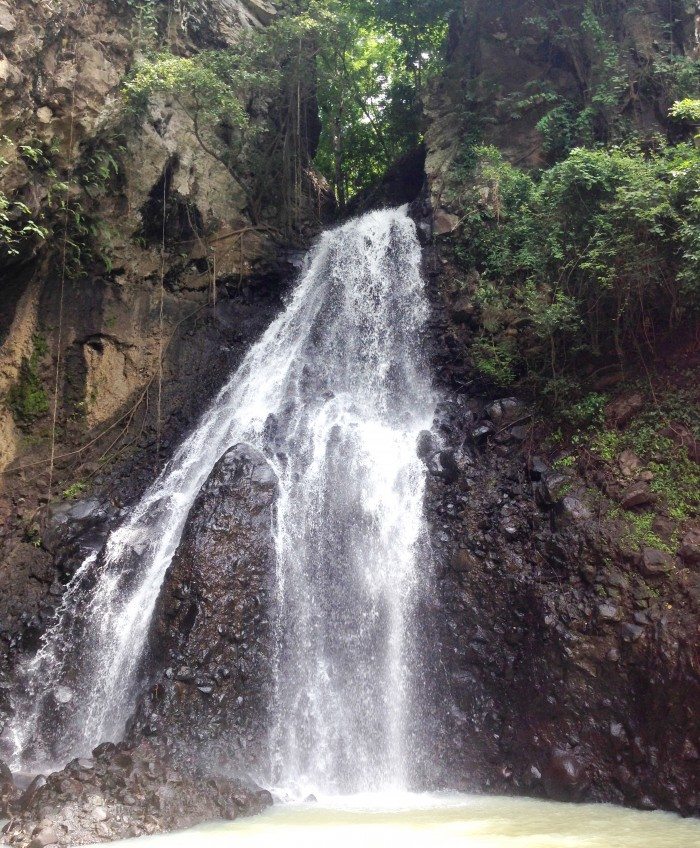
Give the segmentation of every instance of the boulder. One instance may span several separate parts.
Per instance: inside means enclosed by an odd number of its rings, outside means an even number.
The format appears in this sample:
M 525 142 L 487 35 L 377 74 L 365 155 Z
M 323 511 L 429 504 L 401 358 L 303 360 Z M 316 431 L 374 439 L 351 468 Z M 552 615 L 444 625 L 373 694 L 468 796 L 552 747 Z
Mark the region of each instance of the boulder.
M 586 521 L 591 518 L 592 514 L 589 508 L 578 498 L 571 495 L 565 495 L 559 506 L 558 517 L 561 524 L 574 524 Z
M 618 459 L 618 464 L 623 476 L 629 478 L 634 478 L 641 469 L 642 467 L 642 463 L 638 456 L 632 451 L 627 449 L 622 451 Z
M 586 784 L 586 771 L 584 763 L 575 752 L 555 747 L 552 751 L 548 762 L 543 774 L 544 783 L 548 796 L 552 798 L 566 800 L 575 800 L 580 796 Z
M 458 227 L 460 220 L 458 216 L 448 212 L 443 209 L 439 208 L 434 212 L 433 223 L 433 229 L 436 236 L 444 235 L 452 232 Z
M 695 565 L 700 563 L 700 530 L 696 529 L 690 529 L 685 534 L 682 539 L 678 553 L 683 562 L 688 564 Z
M 0 36 L 12 33 L 16 30 L 16 18 L 12 11 L 10 3 L 5 0 L 0 0 Z
M 672 570 L 673 566 L 673 558 L 668 554 L 657 549 L 647 547 L 643 547 L 639 560 L 641 572 L 648 577 L 652 577 L 666 574 Z
M 157 737 L 176 761 L 191 769 L 198 768 L 200 752 L 206 749 L 208 758 L 218 758 L 230 771 L 250 773 L 258 756 L 264 756 L 268 709 L 271 701 L 272 640 L 270 614 L 274 583 L 273 511 L 278 491 L 277 477 L 263 455 L 244 443 L 231 448 L 218 461 L 193 504 L 179 546 L 168 571 L 154 616 L 150 656 L 156 671 L 151 688 L 137 710 L 130 738 L 134 742 L 143 734 Z
M 617 398 L 607 405 L 605 409 L 605 414 L 608 421 L 615 426 L 619 428 L 623 427 L 639 412 L 644 408 L 644 399 L 640 393 L 632 393 Z
M 655 503 L 657 499 L 646 482 L 640 481 L 629 486 L 622 495 L 621 505 L 624 509 L 631 510 L 641 506 L 649 505 Z
M 572 476 L 555 471 L 551 471 L 543 474 L 541 479 L 536 489 L 536 495 L 539 505 L 546 507 L 551 507 L 558 503 L 567 495 L 571 488 L 572 482 Z

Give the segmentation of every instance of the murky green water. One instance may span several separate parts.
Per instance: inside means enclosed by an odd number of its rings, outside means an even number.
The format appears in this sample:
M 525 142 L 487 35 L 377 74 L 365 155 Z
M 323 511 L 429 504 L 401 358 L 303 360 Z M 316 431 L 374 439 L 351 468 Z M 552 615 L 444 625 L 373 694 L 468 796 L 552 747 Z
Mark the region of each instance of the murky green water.
M 277 805 L 260 816 L 227 823 L 214 823 L 184 832 L 139 839 L 137 845 L 150 848 L 260 848 L 269 846 L 277 848 L 351 848 L 451 848 L 456 845 L 462 848 L 700 848 L 700 821 L 659 812 L 640 812 L 608 805 L 573 805 L 525 799 L 455 795 L 402 795 L 394 798 L 385 796 L 359 796 L 321 801 L 317 803 Z M 113 845 L 135 845 L 136 839 Z

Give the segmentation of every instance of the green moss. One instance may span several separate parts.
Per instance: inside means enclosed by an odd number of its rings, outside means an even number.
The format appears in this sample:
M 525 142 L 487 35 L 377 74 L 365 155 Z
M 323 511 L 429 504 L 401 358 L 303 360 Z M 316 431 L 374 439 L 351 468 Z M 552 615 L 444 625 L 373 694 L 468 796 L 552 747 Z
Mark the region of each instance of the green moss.
M 644 547 L 654 548 L 669 553 L 675 553 L 677 545 L 677 539 L 669 543 L 660 537 L 652 528 L 655 513 L 628 513 L 620 517 L 625 527 L 620 539 L 624 547 L 633 550 L 639 550 Z
M 48 346 L 46 340 L 36 333 L 33 337 L 33 349 L 30 357 L 23 359 L 20 369 L 19 379 L 10 389 L 7 394 L 6 401 L 17 421 L 25 425 L 30 424 L 47 413 L 49 409 L 49 399 L 38 372 L 40 360 L 48 353 Z

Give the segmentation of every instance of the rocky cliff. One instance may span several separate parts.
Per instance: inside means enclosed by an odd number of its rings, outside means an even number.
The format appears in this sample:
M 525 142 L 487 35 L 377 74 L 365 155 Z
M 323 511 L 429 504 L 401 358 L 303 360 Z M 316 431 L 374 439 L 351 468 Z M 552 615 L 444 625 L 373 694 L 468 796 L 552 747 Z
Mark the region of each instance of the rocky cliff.
M 536 2 L 465 2 L 451 21 L 448 65 L 426 98 L 426 201 L 416 207 L 424 222 L 426 261 L 435 307 L 435 369 L 445 397 L 426 456 L 432 480 L 429 501 L 444 623 L 441 639 L 445 698 L 454 704 L 442 742 L 446 784 L 464 777 L 466 787 L 570 799 L 593 799 L 697 814 L 700 794 L 697 778 L 698 695 L 700 683 L 696 626 L 700 601 L 697 502 L 686 511 L 671 504 L 686 478 L 674 479 L 670 501 L 662 492 L 663 469 L 680 462 L 689 481 L 697 481 L 697 379 L 697 335 L 692 318 L 681 324 L 672 340 L 643 363 L 609 357 L 574 374 L 601 403 L 597 425 L 563 415 L 556 395 L 536 396 L 523 385 L 518 397 L 505 393 L 494 371 L 482 368 L 474 341 L 493 320 L 488 301 L 479 297 L 484 278 L 469 244 L 474 217 L 493 232 L 503 214 L 498 179 L 484 179 L 473 146 L 490 145 L 516 167 L 544 166 L 559 154 L 549 133 L 555 123 L 565 136 L 578 120 L 603 143 L 616 135 L 651 139 L 670 133 L 668 110 L 673 89 L 665 70 L 698 59 L 697 10 L 693 4 L 599 4 L 595 23 L 585 3 L 558 3 L 549 9 Z M 516 308 L 517 293 L 505 304 L 499 339 L 505 349 L 527 337 L 529 321 Z M 504 292 L 518 292 L 512 277 L 496 281 Z M 654 441 L 654 455 L 644 453 L 642 430 Z
M 322 189 L 304 174 L 289 175 L 275 154 L 234 165 L 202 148 L 192 116 L 175 96 L 155 95 L 137 112 L 125 101 L 124 83 L 145 52 L 161 49 L 186 57 L 232 44 L 277 19 L 279 10 L 266 2 L 134 3 L 118 0 L 49 4 L 29 1 L 0 4 L 0 52 L 3 197 L 10 199 L 10 222 L 20 236 L 15 248 L 0 255 L 0 474 L 2 624 L 5 646 L 32 639 L 43 627 L 60 591 L 49 553 L 41 545 L 47 500 L 68 501 L 111 480 L 116 505 L 133 497 L 158 471 L 177 437 L 195 417 L 250 342 L 269 322 L 296 264 L 297 251 L 318 228 Z M 278 101 L 249 102 L 250 120 L 283 133 Z M 296 168 L 306 169 L 318 133 L 312 116 L 298 139 Z M 258 193 L 259 207 L 254 210 L 242 184 L 273 182 Z M 309 76 L 309 107 L 313 113 L 313 77 Z M 294 191 L 294 209 L 285 201 Z

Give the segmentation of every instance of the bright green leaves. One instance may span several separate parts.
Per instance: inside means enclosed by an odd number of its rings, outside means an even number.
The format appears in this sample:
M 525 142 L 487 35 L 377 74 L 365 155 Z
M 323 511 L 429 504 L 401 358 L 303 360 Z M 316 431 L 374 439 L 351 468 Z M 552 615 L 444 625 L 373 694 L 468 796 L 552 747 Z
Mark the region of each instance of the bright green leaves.
M 248 117 L 242 101 L 246 86 L 250 85 L 253 77 L 239 66 L 238 57 L 233 57 L 222 51 L 208 51 L 192 57 L 183 57 L 163 52 L 150 59 L 140 62 L 131 76 L 124 84 L 124 91 L 131 104 L 138 107 L 144 107 L 153 95 L 160 93 L 174 97 L 188 110 L 205 120 L 225 122 L 243 129 L 248 123 Z
M 0 190 L 0 259 L 17 256 L 23 244 L 31 240 L 40 241 L 46 238 L 47 230 L 41 224 L 28 206 L 20 200 L 7 196 Z M 28 157 L 32 163 L 37 164 L 41 153 L 38 147 L 27 145 L 20 145 L 19 152 L 21 157 Z M 0 136 L 0 145 L 8 149 L 14 147 L 13 142 L 6 136 Z M 7 159 L 0 155 L 0 174 L 8 163 Z
M 318 0 L 310 4 L 308 15 L 315 21 L 318 49 L 318 97 L 324 126 L 315 163 L 334 187 L 336 197 L 342 206 L 348 198 L 380 177 L 393 162 L 420 142 L 420 94 L 428 78 L 436 69 L 446 29 L 446 16 L 453 0 L 424 0 L 415 4 L 404 0 Z

